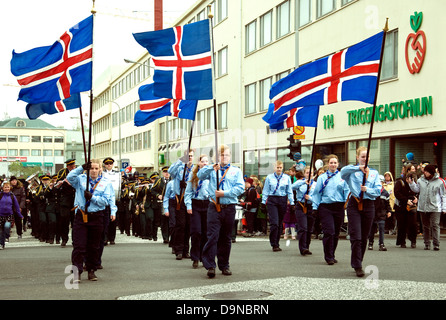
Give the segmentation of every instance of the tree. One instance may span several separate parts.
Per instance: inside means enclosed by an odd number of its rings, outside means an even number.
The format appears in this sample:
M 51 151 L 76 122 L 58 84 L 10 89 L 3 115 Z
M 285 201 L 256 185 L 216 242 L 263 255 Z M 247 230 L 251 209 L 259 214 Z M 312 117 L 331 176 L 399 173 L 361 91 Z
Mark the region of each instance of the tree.
M 11 163 L 8 167 L 8 169 L 10 176 L 22 177 L 26 178 L 31 175 L 37 173 L 41 173 L 42 171 L 40 166 L 24 167 L 22 163 L 18 161 Z

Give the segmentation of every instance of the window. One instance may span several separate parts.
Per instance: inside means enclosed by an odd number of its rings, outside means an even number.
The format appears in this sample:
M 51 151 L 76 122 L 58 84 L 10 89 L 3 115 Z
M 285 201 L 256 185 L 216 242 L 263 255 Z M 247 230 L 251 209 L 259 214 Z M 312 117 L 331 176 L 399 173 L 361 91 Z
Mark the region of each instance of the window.
M 286 77 L 290 72 L 288 69 L 287 71 L 285 71 L 276 75 L 276 81 L 280 81 L 279 80 Z
M 245 114 L 251 114 L 256 112 L 256 82 L 245 87 Z
M 43 152 L 43 156 L 52 156 L 53 154 L 52 150 L 48 149 L 44 149 Z
M 40 136 L 32 136 L 31 138 L 31 142 L 38 142 L 40 143 L 42 139 L 42 137 Z
M 6 142 L 6 135 L 0 135 L 0 142 Z
M 386 35 L 385 46 L 383 56 L 381 75 L 380 80 L 386 80 L 398 77 L 398 29 L 390 32 Z
M 299 27 L 303 26 L 311 22 L 311 0 L 299 0 Z
M 16 135 L 8 135 L 8 142 L 18 142 L 18 136 Z
M 286 1 L 277 7 L 277 38 L 279 38 L 289 33 L 290 31 L 290 1 Z
M 30 150 L 28 149 L 20 149 L 20 156 L 29 156 L 30 154 Z
M 64 137 L 54 137 L 54 143 L 64 143 Z
M 319 18 L 327 14 L 335 9 L 335 0 L 317 0 L 317 18 Z
M 227 17 L 228 11 L 227 13 L 228 0 L 218 0 L 218 5 L 217 18 L 217 22 L 220 22 Z
M 54 150 L 54 156 L 63 156 L 64 154 L 64 150 Z M 73 158 L 75 158 L 74 156 Z
M 256 50 L 256 20 L 246 26 L 246 53 L 249 53 L 255 50 Z
M 166 142 L 166 127 L 165 123 L 160 123 L 159 128 L 159 142 Z
M 261 47 L 271 42 L 272 40 L 272 11 L 269 12 L 260 17 L 260 45 Z
M 50 136 L 44 136 L 43 138 L 43 142 L 46 143 L 51 143 L 53 142 L 53 138 Z
M 31 152 L 31 156 L 41 156 L 41 150 L 39 149 L 32 149 Z
M 343 6 L 353 1 L 354 0 L 342 0 L 342 6 Z
M 20 142 L 26 142 L 24 143 L 30 142 L 30 136 L 20 136 Z
M 21 120 L 18 120 L 16 123 L 16 127 L 26 127 L 26 125 L 25 121 Z
M 214 108 L 212 107 L 207 109 L 207 123 L 206 130 L 207 132 L 211 132 L 214 127 Z
M 205 114 L 205 110 L 202 110 L 198 112 L 198 123 L 199 125 L 198 130 L 198 134 L 202 134 L 205 133 L 206 129 L 206 124 L 205 126 L 206 121 Z
M 0 156 L 6 156 L 7 154 L 7 150 L 5 149 L 0 149 Z
M 204 8 L 203 10 L 198 13 L 197 17 L 197 21 L 205 20 L 206 19 L 205 10 Z
M 8 149 L 8 156 L 18 156 L 18 150 L 16 149 Z
M 228 47 L 224 48 L 219 51 L 218 52 L 218 76 L 221 76 L 227 74 L 227 61 L 228 63 L 227 56 L 227 48 Z
M 269 109 L 268 108 L 270 102 L 269 93 L 272 83 L 272 78 L 270 77 L 261 81 L 260 82 L 260 111 L 264 111 Z
M 228 107 L 227 102 L 225 102 L 223 103 L 218 105 L 218 129 L 226 129 L 227 127 L 227 109 Z

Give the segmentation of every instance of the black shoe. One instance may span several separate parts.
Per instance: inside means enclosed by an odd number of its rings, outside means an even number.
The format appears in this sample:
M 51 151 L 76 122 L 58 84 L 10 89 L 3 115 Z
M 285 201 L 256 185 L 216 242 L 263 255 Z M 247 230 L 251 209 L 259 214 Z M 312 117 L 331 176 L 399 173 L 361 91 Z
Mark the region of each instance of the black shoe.
M 184 258 L 188 259 L 192 258 L 191 257 L 189 253 L 185 253 L 183 256 Z
M 283 250 L 279 247 L 274 247 L 272 248 L 273 252 L 275 252 L 281 251 Z
M 232 273 L 229 268 L 224 269 L 222 270 L 222 274 L 228 276 L 232 275 Z
M 195 270 L 196 269 L 198 268 L 198 261 L 196 260 L 194 260 L 192 266 Z
M 182 260 L 183 256 L 182 254 L 177 254 L 176 256 L 176 260 Z
M 334 265 L 335 263 L 335 261 L 333 260 L 328 260 L 327 263 L 329 265 Z
M 215 276 L 215 268 L 209 268 L 207 274 L 208 277 L 210 278 L 214 278 Z
M 363 277 L 365 274 L 362 268 L 355 268 L 356 276 L 359 277 Z
M 61 247 L 66 247 L 66 243 L 68 242 L 64 241 L 61 243 Z
M 88 280 L 93 281 L 97 281 L 97 278 L 94 272 L 95 271 L 88 271 Z
M 308 249 L 304 249 L 301 253 L 301 255 L 306 256 L 304 255 L 311 254 L 309 250 Z

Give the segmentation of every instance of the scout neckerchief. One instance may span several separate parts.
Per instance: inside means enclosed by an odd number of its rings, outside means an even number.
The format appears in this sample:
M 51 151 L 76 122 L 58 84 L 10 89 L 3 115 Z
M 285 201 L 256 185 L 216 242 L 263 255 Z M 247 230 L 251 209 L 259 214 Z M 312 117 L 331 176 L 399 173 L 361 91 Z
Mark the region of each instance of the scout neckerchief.
M 339 173 L 339 172 L 337 169 L 336 172 L 332 173 L 328 170 L 327 171 L 327 179 L 325 180 L 321 189 L 319 192 L 319 193 L 323 193 L 323 191 L 327 185 L 330 179 L 335 176 L 335 175 Z
M 276 172 L 275 174 L 274 172 L 274 176 L 277 180 L 277 184 L 273 193 L 274 194 L 275 194 L 280 184 L 280 181 L 283 175 L 283 174 L 282 172 L 280 176 L 277 176 Z
M 90 188 L 89 192 L 93 194 L 93 193 L 100 181 L 102 177 L 102 175 L 98 176 L 94 181 L 90 176 L 89 181 Z M 90 201 L 87 201 L 87 206 L 89 205 Z
M 199 192 L 202 186 L 203 181 L 201 180 L 199 180 L 196 191 L 195 192 L 195 198 L 197 198 L 199 194 Z
M 219 188 L 222 190 L 224 190 L 223 185 L 225 181 L 225 177 L 230 167 L 230 164 L 228 164 L 225 166 L 220 168 L 222 177 L 219 184 Z

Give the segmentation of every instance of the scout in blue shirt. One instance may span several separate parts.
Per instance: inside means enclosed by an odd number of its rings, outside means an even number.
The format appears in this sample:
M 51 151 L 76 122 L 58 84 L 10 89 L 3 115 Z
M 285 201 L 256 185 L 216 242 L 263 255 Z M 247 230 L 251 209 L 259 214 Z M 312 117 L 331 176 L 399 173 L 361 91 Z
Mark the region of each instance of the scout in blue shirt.
M 348 184 L 351 190 L 351 196 L 348 203 L 347 209 L 347 213 L 349 224 L 349 231 L 351 246 L 351 265 L 354 269 L 358 277 L 363 277 L 365 274 L 362 268 L 363 257 L 366 251 L 368 236 L 372 226 L 375 214 L 374 201 L 380 195 L 382 186 L 380 181 L 378 171 L 365 167 L 367 156 L 367 148 L 361 147 L 357 149 L 356 157 L 358 165 L 351 165 L 344 167 L 341 171 L 341 176 Z M 367 176 L 365 185 L 363 185 L 363 180 L 365 174 Z
M 296 196 L 297 202 L 295 208 L 296 208 L 297 230 L 297 236 L 299 243 L 299 250 L 302 255 L 312 254 L 309 248 L 315 220 L 312 208 L 312 196 L 316 184 L 313 179 L 309 179 L 310 173 L 310 167 L 306 166 L 304 175 L 300 170 L 295 177 L 299 179 L 292 185 L 292 189 L 296 191 Z
M 209 204 L 209 180 L 200 180 L 197 175 L 198 171 L 208 164 L 208 156 L 203 154 L 204 155 L 200 155 L 198 164 L 194 166 L 193 172 L 187 184 L 185 195 L 185 201 L 187 212 L 190 216 L 190 231 L 191 245 L 190 252 L 193 268 L 198 268 L 198 262 L 202 260 L 202 250 L 207 240 L 207 212 Z
M 175 252 L 176 259 L 181 261 L 183 257 L 190 258 L 189 251 L 190 225 L 190 216 L 187 212 L 187 209 L 184 202 L 184 196 L 187 184 L 187 182 L 192 174 L 193 164 L 194 150 L 189 150 L 189 153 L 186 152 L 178 161 L 171 165 L 168 171 L 174 183 L 174 189 L 176 201 L 175 222 L 172 238 L 172 247 Z
M 287 207 L 287 203 L 294 207 L 294 198 L 291 186 L 291 180 L 289 176 L 283 173 L 283 164 L 281 161 L 277 161 L 275 165 L 275 172 L 268 175 L 265 181 L 262 193 L 262 203 L 267 205 L 267 209 L 269 217 L 270 229 L 270 236 L 269 238 L 271 247 L 274 252 L 281 251 L 279 244 L 280 237 L 282 233 L 282 223 Z
M 207 215 L 208 239 L 203 249 L 202 259 L 203 265 L 208 271 L 207 276 L 211 278 L 215 277 L 215 270 L 216 266 L 215 259 L 217 255 L 218 261 L 218 266 L 224 275 L 231 275 L 232 273 L 229 268 L 229 259 L 231 247 L 231 238 L 235 217 L 235 207 L 238 202 L 238 198 L 244 191 L 244 183 L 242 173 L 240 169 L 230 164 L 231 154 L 229 147 L 225 145 L 221 145 L 217 153 L 220 162 L 211 166 L 206 166 L 197 172 L 198 179 L 209 179 L 209 193 L 212 200 L 208 207 Z M 218 191 L 216 185 L 217 173 L 218 171 L 219 185 Z M 217 201 L 217 197 L 219 200 L 219 207 Z
M 106 206 L 110 206 L 111 212 L 111 218 L 114 222 L 117 209 L 115 203 L 115 194 L 111 182 L 105 177 L 99 176 L 101 164 L 100 160 L 94 159 L 89 163 L 70 171 L 66 179 L 76 191 L 75 200 L 76 210 L 72 233 L 73 235 L 73 241 L 72 264 L 77 268 L 75 274 L 79 274 L 79 278 L 75 278 L 78 282 L 83 269 L 84 260 L 88 273 L 88 279 L 93 281 L 97 280 L 95 273 L 100 256 L 100 241 L 103 241 L 104 216 L 106 213 Z M 83 173 L 83 170 L 89 170 L 89 179 L 87 187 L 87 175 Z
M 341 177 L 338 170 L 339 162 L 338 157 L 334 154 L 327 156 L 328 166 L 328 170 L 317 178 L 317 182 L 312 196 L 313 206 L 313 210 L 317 210 L 320 218 L 321 226 L 324 235 L 323 239 L 324 257 L 328 265 L 332 265 L 338 261 L 335 258 L 335 249 L 336 251 L 340 230 L 345 217 L 344 205 L 349 193 L 349 189 L 347 184 Z

